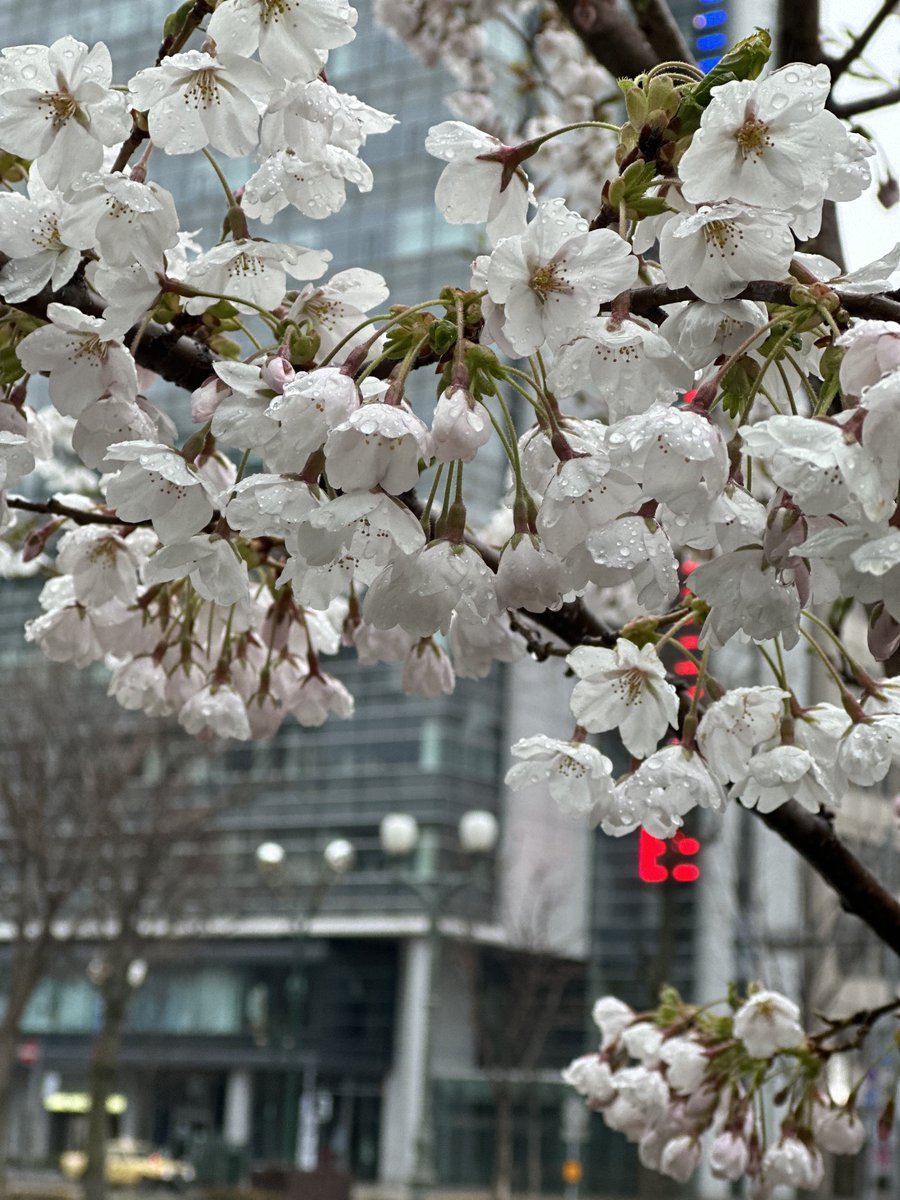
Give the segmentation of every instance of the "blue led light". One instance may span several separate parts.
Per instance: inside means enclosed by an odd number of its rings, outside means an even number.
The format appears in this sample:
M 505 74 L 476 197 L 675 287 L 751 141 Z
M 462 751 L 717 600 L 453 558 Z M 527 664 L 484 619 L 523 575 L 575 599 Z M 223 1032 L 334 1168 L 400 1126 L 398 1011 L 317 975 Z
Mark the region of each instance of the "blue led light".
M 700 51 L 712 51 L 721 49 L 725 47 L 727 43 L 727 36 L 723 33 L 712 33 L 703 35 L 696 38 L 696 48 Z
M 721 56 L 714 56 L 698 59 L 698 67 L 705 73 L 709 72 L 713 67 L 721 61 Z
M 698 30 L 703 29 L 714 28 L 725 24 L 728 18 L 728 14 L 726 10 L 718 9 L 703 14 L 699 14 L 694 17 L 692 21 L 693 27 Z
M 709 7 L 714 4 L 721 3 L 721 0 L 699 0 L 699 3 L 703 6 Z

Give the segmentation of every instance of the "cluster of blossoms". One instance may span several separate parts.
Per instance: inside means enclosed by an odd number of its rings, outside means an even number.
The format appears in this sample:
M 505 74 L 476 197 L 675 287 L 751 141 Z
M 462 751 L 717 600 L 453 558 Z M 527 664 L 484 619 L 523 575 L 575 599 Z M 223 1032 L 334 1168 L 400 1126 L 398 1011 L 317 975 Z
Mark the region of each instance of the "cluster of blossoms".
M 326 277 L 330 253 L 251 235 L 249 221 L 270 222 L 286 206 L 319 220 L 342 207 L 347 181 L 366 191 L 373 179 L 359 155 L 369 135 L 388 133 L 394 119 L 324 82 L 327 53 L 355 37 L 356 13 L 340 0 L 220 0 L 196 49 L 185 49 L 198 15 L 179 11 L 161 61 L 114 89 L 108 51 L 73 40 L 7 49 L 0 63 L 0 142 L 8 191 L 2 195 L 0 466 L 6 543 L 52 573 L 26 634 L 56 660 L 111 663 L 113 692 L 126 707 L 176 716 L 192 733 L 269 737 L 289 715 L 308 725 L 352 713 L 352 697 L 321 661 L 343 649 L 365 663 L 397 663 L 407 692 L 434 697 L 532 651 L 564 654 L 574 675 L 572 739 L 526 738 L 515 747 L 511 786 L 547 783 L 560 804 L 618 835 L 640 827 L 670 837 L 695 806 L 719 811 L 730 797 L 766 813 L 791 799 L 814 811 L 837 804 L 847 785 L 880 782 L 900 751 L 900 696 L 850 658 L 833 629 L 806 610 L 841 599 L 869 607 L 871 649 L 882 659 L 900 642 L 897 402 L 900 384 L 900 323 L 854 319 L 847 308 L 887 289 L 900 248 L 851 275 L 794 247 L 817 230 L 825 200 L 854 198 L 869 184 L 868 145 L 826 110 L 828 70 L 796 63 L 762 76 L 769 40 L 763 32 L 734 49 L 710 74 L 664 65 L 621 85 L 628 119 L 619 127 L 593 121 L 589 103 L 603 81 L 585 67 L 568 100 L 606 175 L 593 211 L 580 212 L 572 193 L 540 200 L 526 170 L 562 145 L 545 123 L 517 144 L 458 120 L 433 127 L 425 148 L 442 163 L 435 201 L 449 221 L 483 228 L 486 252 L 474 260 L 470 288 L 444 288 L 438 300 L 368 317 L 388 296 L 381 276 L 357 267 Z M 222 239 L 202 250 L 180 226 L 173 196 L 149 179 L 155 153 L 210 157 L 227 195 Z M 24 516 L 36 503 L 9 493 L 53 452 L 47 414 L 83 476 L 52 499 L 44 526 Z M 803 635 L 837 680 L 840 703 L 804 707 L 792 692 L 780 655 Z M 736 639 L 771 644 L 772 685 L 727 689 L 712 675 L 710 654 Z M 192 388 L 188 439 L 147 395 L 153 379 L 139 363 L 152 344 L 154 366 Z M 501 481 L 506 460 L 507 500 L 478 538 L 466 501 L 472 462 Z M 673 636 L 689 621 L 701 625 L 696 683 L 689 696 L 666 659 L 687 649 Z M 411 374 L 437 366 L 434 411 L 415 411 L 406 392 Z M 622 779 L 587 735 L 616 733 L 633 759 Z M 537 35 L 545 56 L 573 61 L 572 35 L 547 25 Z M 233 192 L 214 157 L 258 156 Z M 442 17 L 469 31 L 491 5 L 450 5 Z M 564 642 L 552 617 L 574 609 L 591 635 Z M 40 412 L 26 402 L 44 375 L 51 405 Z M 678 564 L 687 555 L 699 563 L 683 589 Z M 419 10 L 385 3 L 399 22 Z M 763 276 L 762 299 L 741 295 Z
M 865 1130 L 855 1105 L 855 1089 L 842 1104 L 830 1097 L 824 1078 L 828 1062 L 847 1048 L 850 1023 L 833 1023 L 822 1033 L 809 1036 L 802 1026 L 798 1007 L 784 995 L 768 990 L 753 990 L 745 1000 L 732 995 L 729 1015 L 685 1005 L 672 989 L 665 989 L 658 1009 L 640 1015 L 611 995 L 595 1002 L 593 1017 L 602 1034 L 599 1051 L 574 1060 L 564 1072 L 564 1079 L 609 1126 L 637 1144 L 641 1163 L 682 1183 L 688 1182 L 705 1155 L 713 1177 L 734 1182 L 748 1177 L 753 1200 L 767 1200 L 779 1185 L 814 1191 L 823 1180 L 823 1154 L 856 1155 L 865 1142 Z

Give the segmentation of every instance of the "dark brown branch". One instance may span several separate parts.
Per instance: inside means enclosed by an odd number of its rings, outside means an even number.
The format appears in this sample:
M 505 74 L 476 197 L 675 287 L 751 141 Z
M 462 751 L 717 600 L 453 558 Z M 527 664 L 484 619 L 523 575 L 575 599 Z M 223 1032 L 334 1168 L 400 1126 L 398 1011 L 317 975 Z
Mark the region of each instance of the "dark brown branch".
M 866 294 L 860 295 L 844 292 L 838 289 L 834 292 L 848 313 L 861 318 L 900 321 L 900 301 L 887 294 Z M 662 306 L 682 301 L 690 301 L 698 299 L 688 287 L 672 289 L 665 285 L 656 285 L 636 290 L 630 294 L 630 307 L 632 312 L 641 315 L 649 315 Z M 792 305 L 791 294 L 797 283 L 766 281 L 753 281 L 747 285 L 735 299 L 745 299 L 785 305 Z
M 783 838 L 817 873 L 836 893 L 844 910 L 858 917 L 896 954 L 900 955 L 900 903 L 838 837 L 831 820 L 824 816 L 811 814 L 792 799 L 771 813 L 759 816 L 761 820 Z
M 82 510 L 64 504 L 53 498 L 40 501 L 10 494 L 6 499 L 7 506 L 11 508 L 40 514 L 60 516 L 68 519 L 78 525 L 106 525 L 119 527 L 134 528 L 133 524 L 124 522 L 113 513 L 106 510 Z
M 819 37 L 820 23 L 819 0 L 779 0 L 776 43 L 778 63 L 801 62 L 815 64 L 823 61 Z
M 634 76 L 643 73 L 659 63 L 661 59 L 642 32 L 615 0 L 556 0 L 557 7 L 595 59 L 616 77 Z
M 629 0 L 639 27 L 662 61 L 677 61 L 694 64 L 695 60 L 677 22 L 674 17 L 666 0 Z
M 830 106 L 832 112 L 839 117 L 849 119 L 861 114 L 879 109 L 900 102 L 900 85 L 881 93 L 871 96 L 841 103 L 834 103 Z
M 887 18 L 898 9 L 897 0 L 885 0 L 864 28 L 851 42 L 843 54 L 836 59 L 826 60 L 832 75 L 832 83 L 836 82 L 847 70 L 864 52 L 872 38 Z M 800 7 L 788 0 L 788 6 L 794 9 Z

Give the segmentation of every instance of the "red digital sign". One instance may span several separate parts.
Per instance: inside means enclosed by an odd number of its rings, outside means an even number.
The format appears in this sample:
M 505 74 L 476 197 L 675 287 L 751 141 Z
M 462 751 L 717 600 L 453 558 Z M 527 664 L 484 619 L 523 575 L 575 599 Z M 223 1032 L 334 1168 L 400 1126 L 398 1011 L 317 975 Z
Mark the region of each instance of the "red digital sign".
M 700 849 L 700 842 L 695 838 L 677 832 L 674 838 L 667 840 L 658 839 L 641 829 L 639 844 L 639 877 L 645 883 L 662 883 L 670 878 L 679 883 L 695 882 L 700 877 L 700 870 L 696 863 L 680 861 L 696 856 Z

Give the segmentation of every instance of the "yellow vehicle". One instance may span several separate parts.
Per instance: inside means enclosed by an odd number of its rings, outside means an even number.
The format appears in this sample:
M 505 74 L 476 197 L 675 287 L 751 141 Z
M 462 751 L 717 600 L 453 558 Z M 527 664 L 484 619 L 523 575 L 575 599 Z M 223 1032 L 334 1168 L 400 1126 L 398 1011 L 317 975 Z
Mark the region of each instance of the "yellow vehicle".
M 143 1184 L 165 1186 L 175 1188 L 185 1187 L 195 1179 L 195 1169 L 190 1163 L 175 1159 L 145 1143 L 129 1138 L 121 1138 L 108 1142 L 105 1167 L 105 1176 L 107 1184 L 133 1187 Z M 78 1180 L 84 1175 L 87 1165 L 87 1155 L 82 1151 L 67 1151 L 60 1158 L 60 1170 L 67 1179 Z

